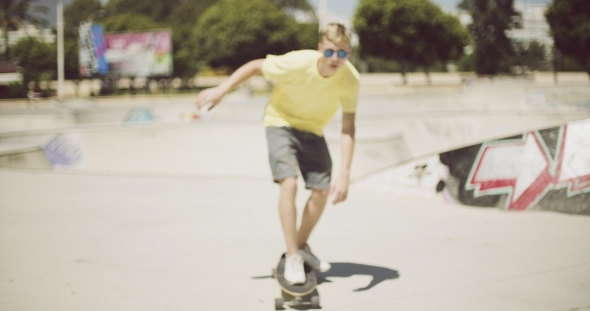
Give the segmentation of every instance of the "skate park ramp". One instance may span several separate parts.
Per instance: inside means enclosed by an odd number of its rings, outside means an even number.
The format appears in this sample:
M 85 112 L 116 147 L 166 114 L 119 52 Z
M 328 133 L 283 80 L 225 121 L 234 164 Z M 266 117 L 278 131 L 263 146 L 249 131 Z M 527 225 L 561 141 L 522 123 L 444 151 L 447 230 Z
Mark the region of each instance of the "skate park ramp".
M 47 125 L 42 119 L 28 120 L 16 110 L 7 113 L 18 126 L 3 130 L 0 141 L 0 293 L 0 310 L 143 310 L 272 310 L 280 289 L 270 275 L 285 247 L 276 210 L 278 190 L 269 178 L 264 131 L 259 122 L 266 99 L 233 94 L 209 117 L 191 115 L 191 97 L 146 102 L 112 103 L 93 102 L 91 107 L 52 107 L 72 123 Z M 574 121 L 589 119 L 585 102 L 553 101 L 561 91 L 509 84 L 499 86 L 475 85 L 456 93 L 363 95 L 359 106 L 354 178 L 347 201 L 336 206 L 329 204 L 310 242 L 316 254 L 334 264 L 334 269 L 320 275 L 320 303 L 323 310 L 556 310 L 584 310 L 590 308 L 590 245 L 585 237 L 590 236 L 589 216 L 533 210 L 524 214 L 503 208 L 475 208 L 445 203 L 447 192 L 434 192 L 441 175 L 432 170 L 442 153 L 517 135 L 525 146 L 529 132 L 546 138 L 553 132 L 542 129 L 570 127 Z M 339 164 L 339 118 L 335 118 L 325 132 L 337 168 Z M 310 193 L 300 189 L 296 205 L 304 205 Z M 416 168 L 425 163 L 429 164 L 419 180 Z M 111 111 L 96 118 L 93 112 Z M 548 94 L 543 102 L 538 94 Z
M 437 155 L 412 160 L 399 166 L 376 173 L 360 181 L 361 187 L 380 189 L 384 192 L 394 192 L 407 191 L 406 196 L 414 192 L 414 196 L 431 197 L 440 192 L 449 203 L 488 208 L 500 208 L 508 210 L 546 210 L 581 215 L 590 215 L 590 125 L 590 119 L 565 124 L 561 126 L 537 130 L 441 153 Z
M 65 104 L 34 109 L 4 109 L 0 119 L 5 126 L 0 136 L 0 147 L 5 146 L 0 157 L 0 165 L 13 168 L 54 169 L 96 173 L 155 174 L 252 178 L 270 178 L 264 134 L 260 121 L 267 97 L 251 97 L 238 91 L 210 114 L 202 117 L 194 110 L 193 97 L 177 98 L 160 98 L 124 100 L 117 105 L 112 98 L 101 103 L 80 100 Z M 569 122 L 589 118 L 587 92 L 584 88 L 555 88 L 497 82 L 498 85 L 473 86 L 460 92 L 434 94 L 368 95 L 361 96 L 357 120 L 357 142 L 352 171 L 352 180 L 359 180 L 372 174 L 407 161 L 525 132 L 564 125 Z M 336 175 L 339 168 L 340 119 L 338 115 L 326 128 L 325 133 L 333 158 Z M 11 144 L 24 144 L 29 146 L 28 152 L 10 149 Z M 43 161 L 40 150 L 44 152 L 49 161 Z

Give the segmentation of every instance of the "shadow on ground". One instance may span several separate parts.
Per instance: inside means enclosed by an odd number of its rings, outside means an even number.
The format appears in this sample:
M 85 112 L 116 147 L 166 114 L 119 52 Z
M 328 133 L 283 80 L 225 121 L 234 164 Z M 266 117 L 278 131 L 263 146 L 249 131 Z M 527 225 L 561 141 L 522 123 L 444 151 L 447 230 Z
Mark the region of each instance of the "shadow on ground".
M 352 291 L 367 291 L 383 281 L 399 278 L 399 274 L 398 271 L 387 268 L 368 265 L 352 263 L 331 263 L 332 267 L 330 270 L 324 273 L 316 272 L 318 280 L 318 284 L 321 284 L 325 282 L 333 282 L 328 278 L 339 277 L 351 277 L 355 275 L 367 275 L 373 278 L 367 286 L 356 289 Z
M 367 291 L 383 281 L 396 279 L 400 277 L 398 271 L 383 267 L 352 263 L 331 263 L 332 266 L 330 270 L 324 273 L 316 272 L 318 281 L 318 285 L 324 283 L 332 282 L 331 278 L 338 277 L 351 277 L 355 275 L 364 275 L 371 276 L 372 280 L 367 286 L 358 288 L 352 291 Z M 252 277 L 252 279 L 262 279 L 271 278 L 274 276 L 270 275 L 271 276 L 260 276 Z

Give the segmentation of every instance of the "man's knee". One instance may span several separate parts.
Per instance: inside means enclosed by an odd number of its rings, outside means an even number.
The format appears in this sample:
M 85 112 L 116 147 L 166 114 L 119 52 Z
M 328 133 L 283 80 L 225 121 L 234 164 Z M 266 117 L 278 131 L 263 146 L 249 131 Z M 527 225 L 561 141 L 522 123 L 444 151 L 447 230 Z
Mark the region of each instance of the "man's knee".
M 323 200 L 323 201 L 327 200 L 329 194 L 329 190 L 320 190 L 312 189 L 312 199 Z
M 289 177 L 279 182 L 281 190 L 281 193 L 285 194 L 294 195 L 296 194 L 297 188 L 297 181 L 296 177 Z

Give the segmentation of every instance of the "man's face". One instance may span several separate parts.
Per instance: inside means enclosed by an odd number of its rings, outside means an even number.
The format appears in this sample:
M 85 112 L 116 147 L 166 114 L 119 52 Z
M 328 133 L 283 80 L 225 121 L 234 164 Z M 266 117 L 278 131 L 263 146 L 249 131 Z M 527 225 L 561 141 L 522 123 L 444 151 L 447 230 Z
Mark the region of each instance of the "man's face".
M 332 75 L 343 65 L 350 55 L 351 51 L 350 47 L 348 42 L 343 42 L 335 43 L 328 40 L 324 38 L 321 43 L 318 44 L 318 51 L 324 56 L 320 58 L 319 65 L 320 72 L 325 75 L 325 74 Z

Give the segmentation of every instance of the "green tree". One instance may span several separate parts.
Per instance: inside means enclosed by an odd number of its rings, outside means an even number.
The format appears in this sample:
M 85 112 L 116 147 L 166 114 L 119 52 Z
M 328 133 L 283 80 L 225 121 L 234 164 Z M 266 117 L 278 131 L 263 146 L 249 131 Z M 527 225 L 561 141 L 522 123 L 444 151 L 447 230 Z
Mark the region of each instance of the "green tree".
M 297 31 L 296 31 L 300 49 L 317 49 L 319 37 L 319 33 L 318 29 L 319 27 L 315 9 L 311 6 L 307 0 L 274 0 L 277 5 L 287 14 L 293 16 L 298 13 L 303 13 L 309 16 L 310 18 L 308 22 L 297 23 Z
M 501 73 L 510 73 L 511 60 L 515 54 L 511 41 L 506 35 L 505 31 L 511 28 L 514 20 L 519 14 L 514 10 L 513 3 L 514 0 L 462 0 L 458 7 L 468 12 L 472 18 L 472 22 L 468 27 L 475 44 L 474 51 L 474 62 L 476 73 L 483 75 L 493 75 Z
M 45 6 L 32 5 L 36 0 L 3 0 L 0 4 L 0 24 L 3 30 L 5 46 L 4 53 L 5 58 L 10 58 L 10 49 L 8 43 L 8 31 L 16 30 L 22 27 L 23 23 L 27 22 L 36 25 L 44 25 L 48 22 L 38 14 L 46 14 L 48 10 Z
M 193 29 L 201 16 L 208 8 L 220 0 L 186 0 L 175 7 L 168 18 L 168 23 L 171 27 L 173 32 L 173 76 L 183 78 L 185 83 L 195 75 L 199 68 L 199 63 L 195 48 L 191 39 Z
M 109 15 L 115 15 L 127 13 L 146 16 L 158 22 L 165 22 L 173 11 L 184 1 L 180 0 L 169 0 L 165 1 L 157 0 L 143 0 L 139 1 L 135 0 L 111 0 L 106 4 L 106 9 Z
M 381 60 L 380 62 L 391 60 L 396 61 L 406 83 L 406 73 L 414 67 L 419 66 L 427 70 L 437 63 L 445 63 L 452 60 L 457 60 L 462 56 L 464 47 L 467 43 L 468 34 L 456 18 L 446 14 L 437 6 L 428 0 L 361 0 L 354 17 L 353 23 L 360 40 L 360 51 L 362 57 Z
M 527 70 L 532 71 L 543 70 L 548 68 L 548 63 L 546 57 L 545 47 L 537 41 L 533 40 L 534 41 L 527 42 L 515 41 L 513 44 L 515 54 L 513 62 L 513 65 L 520 67 L 523 74 L 525 74 Z
M 548 6 L 545 16 L 550 26 L 556 49 L 562 54 L 574 60 L 580 64 L 588 74 L 590 79 L 590 1 L 584 0 L 554 0 L 554 2 Z
M 526 48 L 526 52 L 525 56 L 524 65 L 530 70 L 543 70 L 546 66 L 546 57 L 545 48 L 542 44 L 537 41 L 533 41 L 529 42 L 528 46 Z
M 103 27 L 105 32 L 115 32 L 138 31 L 161 29 L 167 27 L 162 24 L 150 18 L 150 17 L 137 14 L 129 13 L 121 13 L 123 14 L 113 15 L 108 17 L 101 21 Z
M 75 80 L 80 80 L 79 67 L 80 67 L 78 49 L 79 49 L 77 40 L 73 40 L 64 40 L 64 74 L 66 79 Z
M 422 42 L 418 45 L 417 58 L 417 64 L 425 70 L 427 74 L 428 82 L 430 82 L 429 70 L 437 64 L 445 65 L 451 61 L 456 61 L 460 60 L 464 53 L 463 51 L 469 40 L 469 35 L 467 31 L 456 17 L 443 13 L 439 6 L 429 5 L 425 9 L 426 20 L 430 20 L 430 23 L 424 23 L 419 31 L 422 35 Z
M 57 48 L 55 44 L 48 44 L 37 39 L 33 38 L 26 38 L 17 42 L 13 47 L 14 59 L 22 69 L 23 79 L 23 84 L 26 85 L 30 82 L 33 81 L 37 83 L 43 80 L 48 80 L 55 79 L 57 75 Z
M 64 37 L 70 39 L 68 38 L 78 39 L 79 34 L 78 31 L 80 24 L 91 19 L 96 22 L 102 18 L 105 12 L 100 0 L 75 0 L 64 8 Z
M 318 45 L 319 38 L 318 23 L 297 23 L 296 28 L 297 26 L 296 36 L 297 34 L 298 48 L 301 49 L 317 49 Z
M 297 36 L 297 24 L 293 18 L 281 11 L 277 4 L 267 0 L 224 0 L 208 9 L 198 21 L 193 33 L 195 46 L 199 59 L 214 67 L 226 66 L 232 68 L 236 68 L 251 60 L 264 57 L 268 54 L 280 54 L 300 48 Z
M 307 0 L 275 0 L 276 2 L 279 6 L 280 7 L 284 9 L 295 9 L 304 11 L 309 12 L 314 12 L 314 10 Z
M 459 59 L 457 63 L 457 67 L 460 72 L 471 72 L 475 71 L 474 56 L 473 52 L 472 53 L 464 55 L 461 59 Z

